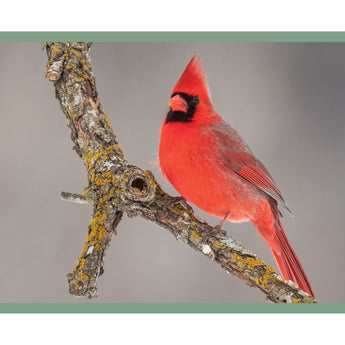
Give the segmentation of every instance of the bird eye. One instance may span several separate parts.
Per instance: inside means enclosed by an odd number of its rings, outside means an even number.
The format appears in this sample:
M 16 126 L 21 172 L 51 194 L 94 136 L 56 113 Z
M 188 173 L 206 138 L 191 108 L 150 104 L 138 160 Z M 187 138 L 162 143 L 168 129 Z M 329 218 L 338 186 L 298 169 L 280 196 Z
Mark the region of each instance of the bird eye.
M 191 101 L 191 105 L 194 105 L 195 106 L 199 104 L 200 102 L 200 100 L 198 96 L 194 96 Z

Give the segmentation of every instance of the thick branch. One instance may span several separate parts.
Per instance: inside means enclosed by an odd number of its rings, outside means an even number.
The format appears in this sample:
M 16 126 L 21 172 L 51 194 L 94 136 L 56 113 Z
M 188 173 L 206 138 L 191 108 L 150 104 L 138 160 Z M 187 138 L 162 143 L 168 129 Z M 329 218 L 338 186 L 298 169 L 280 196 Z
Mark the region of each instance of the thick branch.
M 68 120 L 68 125 L 71 129 L 71 138 L 74 143 L 74 149 L 83 160 L 87 168 L 89 186 L 84 192 L 82 197 L 94 204 L 93 218 L 89 226 L 87 239 L 75 269 L 68 276 L 71 294 L 86 296 L 90 298 L 97 296 L 96 280 L 98 276 L 102 274 L 104 253 L 110 242 L 112 233 L 116 231 L 116 227 L 122 216 L 122 212 L 115 209 L 110 201 L 107 186 L 109 178 L 107 174 L 109 166 L 123 166 L 127 164 L 122 152 L 119 147 L 107 117 L 100 104 L 91 68 L 89 53 L 90 43 L 58 43 L 45 43 L 48 59 L 46 70 L 46 75 L 48 79 L 54 82 L 57 97 L 60 103 L 63 112 Z
M 171 197 L 161 189 L 151 172 L 128 164 L 117 142 L 107 117 L 100 103 L 91 69 L 89 53 L 90 43 L 57 43 L 46 43 L 48 62 L 46 70 L 47 78 L 54 82 L 57 97 L 60 102 L 61 107 L 69 122 L 74 148 L 86 165 L 89 185 L 82 195 L 64 193 L 62 198 L 77 202 L 88 202 L 94 205 L 93 218 L 89 227 L 87 239 L 76 267 L 68 276 L 71 293 L 91 298 L 97 296 L 96 279 L 103 271 L 103 261 L 105 250 L 109 245 L 112 233 L 116 233 L 116 229 L 124 211 L 129 217 L 140 216 L 149 220 L 170 231 L 177 239 L 186 243 L 219 264 L 228 272 L 234 274 L 242 279 L 248 284 L 261 289 L 270 301 L 282 303 L 305 303 L 316 302 L 313 298 L 301 290 L 293 283 L 284 281 L 274 270 L 241 244 L 230 237 L 210 237 L 206 242 L 202 241 L 203 236 L 212 229 L 209 225 L 195 216 L 192 209 L 178 198 Z

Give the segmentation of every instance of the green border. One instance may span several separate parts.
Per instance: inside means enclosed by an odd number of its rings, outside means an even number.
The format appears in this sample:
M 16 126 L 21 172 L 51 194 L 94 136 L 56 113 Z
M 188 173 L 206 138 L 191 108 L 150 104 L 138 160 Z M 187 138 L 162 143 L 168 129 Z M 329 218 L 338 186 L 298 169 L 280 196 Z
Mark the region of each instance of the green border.
M 337 32 L 333 31 L 325 32 L 267 32 L 226 32 L 222 31 L 214 32 L 179 32 L 181 31 L 151 32 L 146 31 L 138 32 L 121 31 L 113 32 L 62 32 L 38 32 L 34 31 L 28 32 L 17 31 L 7 32 L 1 31 L 0 36 L 0 42 L 30 42 L 53 41 L 84 41 L 107 42 L 345 42 L 345 32 Z
M 250 303 L 246 304 L 240 303 L 87 303 L 83 304 L 67 303 L 0 303 L 0 313 L 345 313 L 345 303 L 335 304 L 328 303 L 322 304 L 272 304 Z
M 345 32 L 215 32 L 20 32 L 4 32 L 0 33 L 0 42 L 31 42 L 54 41 L 84 41 L 107 42 L 345 42 Z M 83 304 L 75 303 L 0 303 L 0 313 L 345 313 L 345 303 L 335 304 L 304 304 L 286 305 L 266 303 L 249 304 L 236 303 L 232 304 L 226 303 L 120 303 L 89 303 L 85 300 Z

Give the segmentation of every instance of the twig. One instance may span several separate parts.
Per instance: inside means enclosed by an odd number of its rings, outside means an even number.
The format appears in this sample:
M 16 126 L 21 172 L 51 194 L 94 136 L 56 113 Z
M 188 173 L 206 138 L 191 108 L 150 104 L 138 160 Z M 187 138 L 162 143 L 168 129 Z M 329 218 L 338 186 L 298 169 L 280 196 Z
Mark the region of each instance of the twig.
M 248 284 L 261 289 L 269 300 L 280 303 L 311 303 L 316 302 L 313 297 L 300 290 L 294 283 L 285 281 L 270 267 L 237 241 L 229 237 L 211 237 L 203 243 L 202 237 L 212 229 L 208 224 L 196 217 L 191 207 L 182 201 L 170 196 L 162 190 L 150 171 L 145 171 L 129 164 L 125 159 L 100 102 L 91 68 L 89 53 L 90 44 L 74 42 L 70 43 L 53 43 L 45 43 L 48 59 L 46 74 L 47 78 L 54 82 L 57 97 L 60 102 L 61 108 L 68 120 L 75 151 L 82 158 L 87 169 L 88 185 L 83 194 L 63 193 L 63 199 L 76 202 L 85 202 L 94 204 L 93 218 L 89 226 L 87 238 L 76 267 L 68 276 L 70 293 L 91 298 L 97 296 L 96 278 L 103 273 L 103 262 L 105 251 L 110 243 L 111 237 L 125 212 L 129 217 L 140 216 L 155 223 L 171 232 L 178 240 L 186 243 L 219 264 L 228 272 L 234 274 L 242 279 Z
M 66 192 L 61 192 L 61 199 L 63 200 L 72 202 L 82 204 L 87 204 L 91 202 L 85 197 L 79 194 Z

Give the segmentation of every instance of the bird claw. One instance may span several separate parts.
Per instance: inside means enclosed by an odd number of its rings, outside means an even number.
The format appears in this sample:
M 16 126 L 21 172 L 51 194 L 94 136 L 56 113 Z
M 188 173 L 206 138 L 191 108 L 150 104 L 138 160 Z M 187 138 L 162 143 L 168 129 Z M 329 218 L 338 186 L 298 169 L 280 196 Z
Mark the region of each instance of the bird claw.
M 202 238 L 201 243 L 204 243 L 208 241 L 210 239 L 208 238 L 215 237 L 225 238 L 227 237 L 227 233 L 226 231 L 221 229 L 216 226 L 211 230 L 206 233 Z
M 230 214 L 230 212 L 228 212 L 223 218 L 220 222 L 219 224 L 218 224 L 211 230 L 204 235 L 202 239 L 202 243 L 205 243 L 209 238 L 213 236 L 220 235 L 220 238 L 227 238 L 227 233 L 226 231 L 221 229 L 225 222 L 228 218 Z

